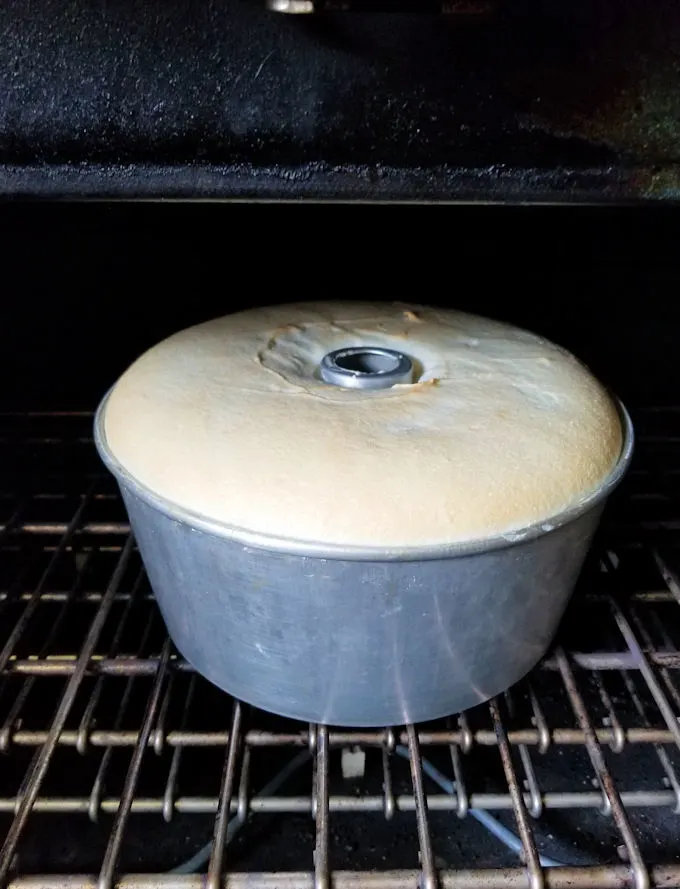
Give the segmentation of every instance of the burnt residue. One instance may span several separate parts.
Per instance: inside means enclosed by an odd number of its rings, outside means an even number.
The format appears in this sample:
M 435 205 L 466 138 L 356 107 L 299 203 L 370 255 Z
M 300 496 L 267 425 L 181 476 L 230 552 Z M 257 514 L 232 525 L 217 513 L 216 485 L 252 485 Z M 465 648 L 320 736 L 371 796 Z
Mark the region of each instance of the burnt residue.
M 669 0 L 504 0 L 496 3 L 492 16 L 327 14 L 316 17 L 290 17 L 267 12 L 258 0 L 112 0 L 104 5 L 71 0 L 9 0 L 0 7 L 0 193 L 66 193 L 112 195 L 294 196 L 297 185 L 311 197 L 369 197 L 375 187 L 382 197 L 444 196 L 529 198 L 541 195 L 602 199 L 677 195 L 674 161 L 680 160 L 680 87 L 676 50 L 680 36 L 680 6 Z

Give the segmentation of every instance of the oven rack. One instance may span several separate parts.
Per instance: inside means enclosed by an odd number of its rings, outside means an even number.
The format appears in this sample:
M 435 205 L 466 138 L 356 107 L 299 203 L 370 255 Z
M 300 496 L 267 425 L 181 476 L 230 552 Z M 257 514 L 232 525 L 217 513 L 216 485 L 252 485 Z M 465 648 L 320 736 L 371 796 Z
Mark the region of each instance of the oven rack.
M 680 546 L 680 411 L 672 406 L 634 410 L 639 446 L 631 473 L 613 503 L 562 628 L 557 646 L 535 671 L 506 695 L 452 719 L 425 725 L 353 730 L 303 724 L 258 713 L 212 688 L 178 655 L 167 638 L 112 480 L 102 471 L 93 448 L 89 412 L 7 414 L 0 416 L 0 754 L 0 880 L 14 889 L 151 889 L 340 887 L 556 887 L 680 886 L 680 854 L 671 841 L 653 847 L 661 823 L 673 836 L 680 811 L 680 619 Z M 252 824 L 275 815 L 296 824 L 302 838 L 291 868 L 272 865 L 225 843 L 230 818 L 236 818 L 246 834 Z M 598 862 L 578 860 L 557 868 L 541 867 L 540 857 L 549 841 L 542 824 L 551 815 L 586 819 L 591 833 L 606 833 Z M 189 820 L 198 822 L 214 841 L 203 874 L 171 874 L 183 854 L 178 841 L 166 868 L 152 848 L 128 850 L 143 825 L 152 824 L 161 845 Z M 464 848 L 455 858 L 440 827 L 469 834 L 472 809 L 497 814 L 520 838 L 523 856 Z M 349 846 L 340 848 L 335 828 L 361 818 L 360 833 L 375 837 L 377 852 L 397 821 L 405 866 L 369 863 Z M 289 791 L 260 796 L 264 776 L 304 749 L 309 752 L 309 766 Z M 427 779 L 423 759 L 434 759 L 456 784 L 456 793 L 444 793 Z M 343 777 L 344 759 L 360 750 L 366 758 L 355 779 Z M 63 829 L 69 853 L 49 859 L 48 838 Z M 394 754 L 398 744 L 407 748 L 411 767 Z M 94 853 L 85 854 L 85 824 Z M 548 760 L 560 761 L 556 772 L 544 767 Z M 262 848 L 277 844 L 260 836 Z

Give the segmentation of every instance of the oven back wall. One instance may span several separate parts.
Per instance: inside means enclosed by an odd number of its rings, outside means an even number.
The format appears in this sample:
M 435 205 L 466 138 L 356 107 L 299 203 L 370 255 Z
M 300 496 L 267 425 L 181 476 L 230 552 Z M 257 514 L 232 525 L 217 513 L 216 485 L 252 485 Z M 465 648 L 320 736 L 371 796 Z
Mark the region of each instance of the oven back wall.
M 634 210 L 540 210 L 536 208 L 338 208 L 334 217 L 330 208 L 135 205 L 129 206 L 6 205 L 0 209 L 5 277 L 0 353 L 4 369 L 0 409 L 92 409 L 117 376 L 146 348 L 182 327 L 250 305 L 310 298 L 402 299 L 447 305 L 524 325 L 570 348 L 628 402 L 672 401 L 680 383 L 677 341 L 680 325 L 680 270 L 675 255 L 678 213 Z

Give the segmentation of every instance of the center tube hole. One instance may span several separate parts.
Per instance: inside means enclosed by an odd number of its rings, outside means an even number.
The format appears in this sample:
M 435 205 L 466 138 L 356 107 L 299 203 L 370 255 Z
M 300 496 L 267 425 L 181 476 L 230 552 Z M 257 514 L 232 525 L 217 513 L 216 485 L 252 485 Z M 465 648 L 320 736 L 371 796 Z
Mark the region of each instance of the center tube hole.
M 326 383 L 346 388 L 370 390 L 386 389 L 399 384 L 411 383 L 413 375 L 413 364 L 409 358 L 400 352 L 376 346 L 361 346 L 341 349 L 327 353 L 323 358 L 320 365 L 320 377 Z
M 336 357 L 335 362 L 338 367 L 354 373 L 371 374 L 380 374 L 394 372 L 399 366 L 399 357 L 377 352 L 367 351 L 353 351 Z

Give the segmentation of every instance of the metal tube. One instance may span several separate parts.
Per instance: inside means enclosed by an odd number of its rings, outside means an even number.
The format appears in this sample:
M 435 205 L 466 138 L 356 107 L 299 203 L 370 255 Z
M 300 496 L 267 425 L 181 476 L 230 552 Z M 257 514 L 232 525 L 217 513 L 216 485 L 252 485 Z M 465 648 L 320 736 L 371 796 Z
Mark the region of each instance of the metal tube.
M 456 804 L 456 811 L 459 818 L 463 818 L 467 815 L 469 808 L 469 803 L 462 763 L 462 758 L 458 744 L 452 743 L 448 745 L 454 777 L 455 794 Z
M 163 743 L 170 747 L 224 747 L 228 742 L 229 732 L 188 730 L 181 728 L 168 731 Z M 307 745 L 307 732 L 296 734 L 251 730 L 245 734 L 244 741 L 252 747 L 303 747 Z M 139 731 L 113 729 L 93 729 L 87 741 L 91 747 L 119 747 L 134 746 L 138 739 Z M 330 747 L 357 746 L 381 747 L 385 743 L 384 732 L 345 732 L 329 731 Z M 636 726 L 624 730 L 626 744 L 646 745 L 675 743 L 671 730 L 647 726 Z M 461 731 L 441 732 L 424 731 L 419 733 L 419 744 L 424 747 L 457 744 L 463 749 Z M 44 744 L 48 735 L 47 731 L 16 728 L 10 735 L 10 744 L 26 747 L 38 747 Z M 513 746 L 524 744 L 541 748 L 542 738 L 540 729 L 508 729 L 508 741 Z M 585 745 L 585 735 L 580 729 L 558 728 L 551 731 L 552 742 L 557 746 Z M 492 730 L 481 729 L 472 734 L 474 746 L 493 747 L 497 745 L 496 737 Z M 599 728 L 594 731 L 599 742 L 611 746 L 616 740 L 615 730 L 607 728 Z M 59 736 L 58 743 L 63 746 L 78 746 L 79 731 L 65 730 Z M 407 737 L 402 732 L 398 743 L 407 744 Z
M 329 875 L 329 762 L 328 727 L 320 724 L 317 728 L 315 752 L 315 796 L 316 800 L 315 823 L 316 830 L 314 854 L 314 889 L 330 889 Z
M 325 355 L 322 360 L 319 369 L 321 379 L 328 384 L 352 389 L 373 390 L 381 390 L 395 385 L 411 383 L 413 376 L 413 364 L 407 356 L 397 351 L 380 347 L 360 346 L 336 350 Z
M 256 797 L 248 802 L 248 814 L 312 814 L 315 796 L 296 796 Z M 547 792 L 542 795 L 542 805 L 545 810 L 597 809 L 602 807 L 602 793 L 593 791 L 576 792 Z M 676 807 L 676 794 L 672 789 L 657 790 L 623 791 L 619 794 L 626 809 Z M 385 804 L 383 795 L 352 796 L 332 795 L 329 800 L 329 811 L 333 813 L 384 812 Z M 70 797 L 38 797 L 32 810 L 41 813 L 67 814 L 90 813 L 90 797 L 74 796 Z M 185 795 L 174 798 L 173 811 L 179 814 L 215 814 L 218 808 L 218 798 L 214 796 L 195 796 Z M 469 808 L 490 811 L 512 811 L 512 800 L 509 793 L 474 793 L 469 796 Z M 131 811 L 136 814 L 164 814 L 166 810 L 165 795 L 134 798 Z M 429 811 L 457 812 L 457 800 L 453 794 L 426 794 L 426 800 Z M 413 794 L 395 795 L 395 811 L 414 812 L 416 807 Z M 99 811 L 109 814 L 117 812 L 120 802 L 119 797 L 107 797 L 100 800 Z M 17 809 L 19 797 L 1 797 L 0 802 L 0 814 L 11 814 Z M 238 803 L 235 799 L 230 806 L 230 814 L 238 814 Z M 524 792 L 523 796 L 526 807 L 531 804 L 531 796 Z
M 551 868 L 545 872 L 546 889 L 628 889 L 631 869 L 621 864 L 608 867 L 569 867 Z M 469 869 L 439 872 L 440 889 L 526 889 L 526 868 L 499 868 L 495 869 Z M 338 871 L 332 874 L 333 886 L 337 889 L 414 889 L 420 873 L 416 870 L 384 871 Z M 232 873 L 224 875 L 220 889 L 314 889 L 314 874 L 310 872 L 284 872 L 280 873 Z M 115 889 L 204 889 L 204 875 L 127 874 L 118 879 Z M 92 874 L 18 877 L 9 884 L 8 889 L 96 889 L 96 879 Z M 651 886 L 657 889 L 678 889 L 680 885 L 680 865 L 660 865 L 650 869 Z
M 223 876 L 223 866 L 225 855 L 227 830 L 229 821 L 231 802 L 235 785 L 239 753 L 241 748 L 241 731 L 242 709 L 240 702 L 236 701 L 233 708 L 233 714 L 223 773 L 220 797 L 214 829 L 212 847 L 205 884 L 208 889 L 220 889 Z
M 416 730 L 410 723 L 407 728 L 409 759 L 413 788 L 422 873 L 422 878 L 419 882 L 420 889 L 437 889 L 438 883 L 428 822 L 427 799 L 424 790 L 423 772 Z
M 381 751 L 382 757 L 383 779 L 384 809 L 385 819 L 389 821 L 393 818 L 396 810 L 396 803 L 393 785 L 391 766 L 391 758 L 392 754 L 386 744 Z

